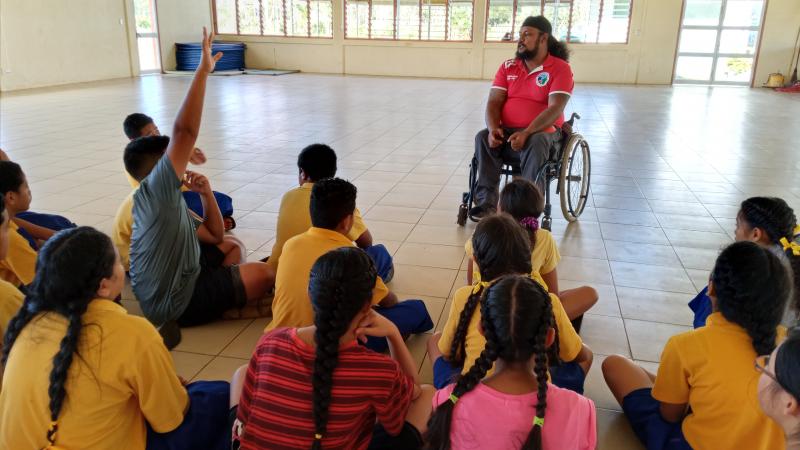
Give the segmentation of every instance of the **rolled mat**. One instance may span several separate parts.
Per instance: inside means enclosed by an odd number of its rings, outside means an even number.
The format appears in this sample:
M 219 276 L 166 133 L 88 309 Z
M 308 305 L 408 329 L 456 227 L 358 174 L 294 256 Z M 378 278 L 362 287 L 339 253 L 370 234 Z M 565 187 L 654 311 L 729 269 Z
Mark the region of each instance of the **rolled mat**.
M 243 43 L 232 43 L 214 42 L 212 45 L 212 54 L 219 52 L 223 52 L 223 56 L 216 64 L 215 71 L 237 70 L 243 70 L 245 67 L 245 53 L 246 45 Z M 202 43 L 176 43 L 176 70 L 181 71 L 192 71 L 196 69 L 201 59 L 202 53 Z

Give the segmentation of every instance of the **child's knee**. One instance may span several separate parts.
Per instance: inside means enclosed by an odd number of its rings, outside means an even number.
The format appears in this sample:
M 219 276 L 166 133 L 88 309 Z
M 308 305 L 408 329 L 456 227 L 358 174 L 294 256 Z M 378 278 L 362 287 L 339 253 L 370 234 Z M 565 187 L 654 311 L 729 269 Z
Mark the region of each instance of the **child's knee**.
M 623 370 L 628 364 L 628 360 L 626 357 L 619 355 L 610 355 L 605 358 L 602 363 L 601 368 L 603 373 L 606 377 L 610 374 L 618 373 Z

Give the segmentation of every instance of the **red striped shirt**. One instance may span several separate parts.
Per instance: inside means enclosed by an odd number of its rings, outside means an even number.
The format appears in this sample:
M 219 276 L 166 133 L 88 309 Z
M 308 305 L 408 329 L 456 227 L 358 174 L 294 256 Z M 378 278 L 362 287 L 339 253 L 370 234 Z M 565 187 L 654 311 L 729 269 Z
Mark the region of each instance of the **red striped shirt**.
M 241 437 L 242 449 L 310 449 L 314 436 L 314 424 L 312 416 L 312 375 L 316 349 L 299 339 L 294 328 L 280 328 L 263 335 L 250 362 L 238 410 L 238 418 L 245 426 Z M 413 395 L 413 379 L 403 372 L 395 360 L 367 349 L 354 342 L 340 348 L 339 363 L 333 374 L 333 386 L 327 431 L 322 441 L 324 449 L 366 449 L 371 439 L 372 431 L 377 419 L 389 433 L 400 433 Z

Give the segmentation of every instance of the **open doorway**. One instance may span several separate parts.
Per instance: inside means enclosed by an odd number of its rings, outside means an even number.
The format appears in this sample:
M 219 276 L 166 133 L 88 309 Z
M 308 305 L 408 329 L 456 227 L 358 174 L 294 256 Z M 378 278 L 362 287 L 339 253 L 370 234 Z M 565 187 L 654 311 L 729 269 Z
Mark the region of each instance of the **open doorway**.
M 151 73 L 161 73 L 161 67 L 160 46 L 159 42 L 155 0 L 133 0 L 134 4 L 135 21 L 140 73 L 144 74 Z
M 674 84 L 751 85 L 754 71 L 765 4 L 765 0 L 684 0 L 684 4 L 677 55 L 674 73 Z

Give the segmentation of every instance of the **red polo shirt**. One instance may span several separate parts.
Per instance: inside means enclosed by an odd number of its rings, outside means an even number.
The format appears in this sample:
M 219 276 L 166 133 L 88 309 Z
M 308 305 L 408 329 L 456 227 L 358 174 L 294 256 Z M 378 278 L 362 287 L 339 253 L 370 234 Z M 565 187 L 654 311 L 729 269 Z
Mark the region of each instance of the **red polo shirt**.
M 491 88 L 507 90 L 507 99 L 503 107 L 501 119 L 503 127 L 510 128 L 526 128 L 542 112 L 547 108 L 549 95 L 557 93 L 571 95 L 574 87 L 573 75 L 569 64 L 565 61 L 549 54 L 543 64 L 529 72 L 524 62 L 518 58 L 505 61 L 498 70 Z M 555 122 L 554 126 L 561 126 L 564 121 L 563 113 Z

